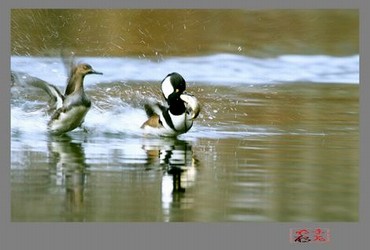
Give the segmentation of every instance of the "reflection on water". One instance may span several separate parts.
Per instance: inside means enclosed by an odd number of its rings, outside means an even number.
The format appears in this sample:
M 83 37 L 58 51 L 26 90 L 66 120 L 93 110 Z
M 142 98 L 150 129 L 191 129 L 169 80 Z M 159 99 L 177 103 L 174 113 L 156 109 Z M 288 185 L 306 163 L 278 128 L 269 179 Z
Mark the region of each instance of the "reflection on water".
M 84 143 L 76 142 L 68 134 L 61 137 L 49 137 L 47 144 L 48 151 L 46 156 L 48 168 L 42 169 L 35 158 L 25 164 L 21 163 L 19 167 L 34 170 L 30 172 L 19 169 L 12 173 L 12 179 L 15 184 L 13 189 L 14 201 L 13 214 L 18 220 L 45 221 L 53 220 L 60 221 L 79 221 L 100 220 L 100 213 L 116 213 L 112 206 L 121 211 L 116 216 L 121 213 L 119 220 L 128 221 L 154 220 L 167 221 L 177 220 L 174 210 L 178 210 L 188 202 L 183 194 L 192 186 L 195 181 L 198 161 L 193 154 L 191 145 L 185 141 L 170 138 L 166 139 L 144 140 L 142 146 L 143 154 L 138 153 L 137 155 L 146 155 L 142 158 L 130 160 L 130 153 L 111 152 L 116 156 L 112 160 L 117 166 L 121 166 L 120 170 L 109 168 L 99 165 L 95 166 L 93 159 L 86 159 Z M 133 215 L 133 209 L 156 209 L 155 217 L 151 218 L 141 217 L 140 213 Z M 27 195 L 20 199 L 17 193 L 23 189 L 38 188 L 30 179 L 33 179 L 40 184 L 39 189 L 27 194 L 22 191 L 19 195 Z M 47 208 L 51 210 L 47 213 L 43 210 L 39 211 L 40 201 Z M 104 220 L 114 220 L 114 214 L 106 214 Z M 120 177 L 120 183 L 111 184 L 116 178 L 117 173 Z M 112 192 L 125 193 L 120 197 L 115 198 Z M 42 184 L 38 179 L 41 177 L 39 173 L 43 173 Z M 24 206 L 19 204 L 27 204 L 27 211 L 23 210 Z M 131 208 L 125 212 L 126 204 Z M 45 154 L 40 151 L 35 154 Z M 110 158 L 110 152 L 105 156 Z M 30 211 L 33 215 L 28 217 Z M 141 200 L 138 204 L 136 199 Z M 12 166 L 18 168 L 17 164 Z
M 72 142 L 70 137 L 66 135 L 63 136 L 50 138 L 48 144 L 50 164 L 50 168 L 56 172 L 56 186 L 65 187 L 66 220 L 71 221 L 79 221 L 82 216 L 83 219 L 83 213 L 84 191 L 86 170 L 85 157 L 83 147 L 80 143 Z

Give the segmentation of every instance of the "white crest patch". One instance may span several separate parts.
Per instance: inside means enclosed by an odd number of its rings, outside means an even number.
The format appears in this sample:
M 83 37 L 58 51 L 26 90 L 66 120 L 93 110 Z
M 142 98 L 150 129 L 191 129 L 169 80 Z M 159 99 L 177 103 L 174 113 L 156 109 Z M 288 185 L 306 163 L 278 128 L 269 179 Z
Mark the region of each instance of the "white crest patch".
M 170 79 L 171 77 L 169 76 L 164 79 L 166 80 L 163 80 L 161 88 L 162 88 L 162 93 L 163 93 L 165 98 L 168 99 L 168 96 L 172 93 L 174 92 L 174 88 L 173 87 Z

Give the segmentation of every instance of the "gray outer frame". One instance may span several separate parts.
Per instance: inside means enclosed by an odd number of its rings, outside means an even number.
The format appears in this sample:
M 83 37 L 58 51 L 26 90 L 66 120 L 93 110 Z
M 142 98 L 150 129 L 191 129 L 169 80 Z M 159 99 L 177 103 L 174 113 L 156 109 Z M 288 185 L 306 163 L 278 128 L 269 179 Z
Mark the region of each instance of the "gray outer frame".
M 296 249 L 301 246 L 289 243 L 289 228 L 313 228 L 318 227 L 330 229 L 332 237 L 330 243 L 322 245 L 311 244 L 306 246 L 310 249 L 367 249 L 367 237 L 370 227 L 369 183 L 370 169 L 366 163 L 370 162 L 370 155 L 368 151 L 370 140 L 370 133 L 364 133 L 370 124 L 369 107 L 370 84 L 366 80 L 370 79 L 369 50 L 366 46 L 370 44 L 369 36 L 370 32 L 370 2 L 366 0 L 354 0 L 350 1 L 334 0 L 309 1 L 303 0 L 255 0 L 246 2 L 242 0 L 207 0 L 179 1 L 175 2 L 168 0 L 131 0 L 123 2 L 119 0 L 98 1 L 74 0 L 73 5 L 66 1 L 47 2 L 40 0 L 30 0 L 26 2 L 19 0 L 6 0 L 1 2 L 0 15 L 1 35 L 0 48 L 1 72 L 0 97 L 0 126 L 1 130 L 0 139 L 2 143 L 0 153 L 0 248 L 6 250 L 41 250 L 76 249 L 81 250 L 122 249 L 159 250 L 174 249 L 244 249 L 264 250 L 271 249 Z M 326 8 L 333 9 L 337 8 L 360 9 L 361 44 L 360 69 L 360 119 L 361 167 L 360 218 L 358 223 L 207 223 L 113 223 L 10 223 L 10 104 L 9 84 L 10 80 L 9 68 L 10 36 L 10 9 L 15 8 L 93 8 L 229 8 L 262 9 L 292 8 L 296 9 L 313 8 Z

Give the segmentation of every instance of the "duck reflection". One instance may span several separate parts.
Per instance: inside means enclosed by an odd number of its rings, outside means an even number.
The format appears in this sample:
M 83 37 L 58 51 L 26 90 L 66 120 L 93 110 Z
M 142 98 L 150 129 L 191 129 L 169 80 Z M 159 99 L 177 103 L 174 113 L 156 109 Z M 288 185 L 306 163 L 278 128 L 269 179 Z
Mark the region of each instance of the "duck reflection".
M 196 170 L 199 163 L 193 152 L 191 144 L 186 141 L 173 138 L 163 138 L 159 141 L 150 141 L 143 145 L 143 149 L 146 151 L 148 159 L 147 163 L 147 167 L 150 168 L 159 164 L 164 172 L 163 174 L 161 186 L 161 200 L 163 213 L 165 221 L 177 221 L 182 219 L 177 217 L 172 211 L 177 210 L 177 211 L 185 206 L 192 206 L 191 197 L 185 195 L 185 190 L 192 187 L 195 182 L 197 170 Z
M 67 220 L 70 221 L 78 221 L 83 220 L 84 189 L 85 181 L 85 170 L 86 166 L 85 161 L 85 155 L 83 147 L 80 143 L 73 142 L 70 136 L 66 135 L 61 136 L 50 136 L 48 147 L 51 159 L 51 161 L 55 167 L 57 178 L 57 185 L 64 186 L 66 191 L 65 196 L 65 201 Z

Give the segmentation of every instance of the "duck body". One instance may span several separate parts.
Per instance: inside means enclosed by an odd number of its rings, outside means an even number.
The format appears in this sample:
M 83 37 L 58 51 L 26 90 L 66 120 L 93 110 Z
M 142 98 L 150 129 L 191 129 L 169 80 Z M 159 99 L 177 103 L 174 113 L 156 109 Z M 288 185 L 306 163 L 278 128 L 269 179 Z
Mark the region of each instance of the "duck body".
M 145 110 L 149 118 L 141 127 L 148 132 L 158 134 L 162 136 L 176 136 L 187 132 L 191 129 L 194 120 L 198 115 L 200 111 L 200 106 L 197 99 L 192 95 L 184 92 L 186 88 L 186 84 L 185 81 L 180 74 L 174 72 L 166 76 L 166 77 L 161 84 L 162 93 L 167 102 L 166 106 L 157 103 L 147 104 L 145 106 Z
M 48 124 L 48 128 L 49 132 L 56 135 L 65 133 L 73 130 L 76 128 L 81 126 L 83 122 L 85 117 L 91 106 L 91 102 L 89 98 L 83 93 L 74 93 L 67 96 L 64 100 L 62 107 L 58 108 L 53 114 Z

